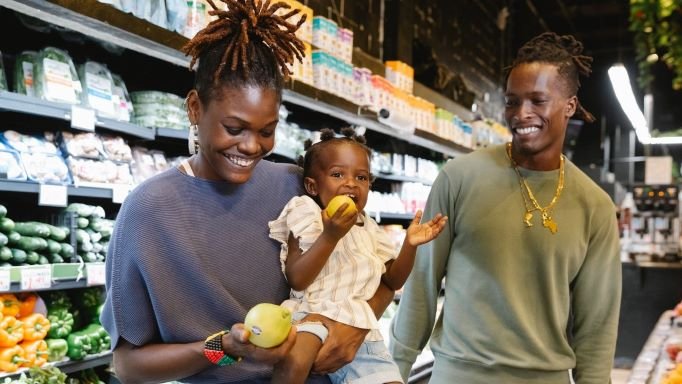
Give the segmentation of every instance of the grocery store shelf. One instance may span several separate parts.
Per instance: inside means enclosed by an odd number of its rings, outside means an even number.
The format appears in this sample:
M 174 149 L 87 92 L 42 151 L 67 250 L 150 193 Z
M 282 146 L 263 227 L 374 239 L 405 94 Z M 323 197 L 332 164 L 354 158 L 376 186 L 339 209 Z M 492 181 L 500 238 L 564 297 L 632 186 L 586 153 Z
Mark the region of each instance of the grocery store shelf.
M 389 174 L 378 174 L 374 175 L 379 179 L 387 180 L 391 181 L 412 182 L 421 183 L 427 185 L 432 185 L 434 181 L 426 179 L 417 177 Z
M 64 361 L 45 364 L 43 367 L 47 367 L 54 366 L 59 368 L 64 373 L 68 374 L 100 366 L 111 364 L 113 355 L 112 352 L 107 351 L 99 354 L 86 356 L 83 360 L 75 361 L 68 360 Z M 22 373 L 28 373 L 28 368 L 23 368 L 10 374 L 6 373 L 0 373 L 0 379 L 10 378 L 11 379 L 18 379 Z
M 176 139 L 187 140 L 189 132 L 188 130 L 182 130 L 166 128 L 159 128 L 158 126 L 155 130 L 155 136 L 158 138 L 167 138 Z
M 189 59 L 179 50 L 187 39 L 180 35 L 166 30 L 94 0 L 53 0 L 49 1 L 33 0 L 0 0 L 0 5 L 53 24 L 79 32 L 91 37 L 109 42 L 130 50 L 187 68 Z M 403 134 L 381 123 L 373 116 L 358 113 L 358 106 L 329 93 L 315 88 L 298 81 L 293 81 L 287 85 L 288 89 L 284 90 L 283 101 L 301 106 L 380 133 L 403 140 L 416 145 L 439 152 L 451 157 L 469 152 L 471 150 L 445 140 L 433 140 L 418 134 Z M 64 118 L 63 111 L 51 110 L 49 116 Z M 124 128 L 116 126 L 107 128 L 116 130 Z M 21 111 L 32 110 L 23 105 Z M 155 136 L 152 129 L 151 137 L 144 137 L 150 139 Z
M 71 263 L 60 263 L 53 264 L 26 266 L 1 267 L 0 270 L 4 270 L 9 269 L 10 289 L 6 291 L 0 291 L 0 293 L 12 292 L 51 290 L 57 290 L 79 288 L 95 285 L 102 285 L 104 281 L 94 283 L 88 279 L 87 273 L 88 269 L 85 264 Z M 48 287 L 40 288 L 22 289 L 22 276 L 26 275 L 26 270 L 37 270 L 46 267 L 50 267 L 51 275 L 51 280 Z M 100 262 L 94 262 L 92 263 L 86 263 L 92 268 L 104 269 L 104 263 Z
M 71 105 L 60 103 L 47 101 L 37 98 L 5 91 L 0 91 L 0 109 L 16 112 L 59 119 L 67 121 L 71 119 Z M 146 139 L 154 139 L 154 130 L 126 122 L 97 116 L 95 125 L 98 127 Z
M 388 220 L 406 220 L 408 221 L 414 219 L 414 214 L 410 213 L 396 213 L 378 212 L 380 213 L 372 212 L 368 212 L 369 215 L 374 218 L 378 223 L 385 219 Z
M 70 185 L 71 186 L 67 186 L 67 196 L 86 197 L 109 199 L 113 199 L 113 190 L 108 188 L 82 187 Z M 34 193 L 40 193 L 40 184 L 32 181 L 20 181 L 0 180 L 0 191 L 7 192 Z

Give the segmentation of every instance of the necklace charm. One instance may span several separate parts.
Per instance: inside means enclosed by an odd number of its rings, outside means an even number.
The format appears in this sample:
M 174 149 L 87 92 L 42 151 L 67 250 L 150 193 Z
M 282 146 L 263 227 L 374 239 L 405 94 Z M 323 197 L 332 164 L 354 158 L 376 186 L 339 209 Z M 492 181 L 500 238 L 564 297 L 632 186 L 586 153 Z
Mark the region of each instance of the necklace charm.
M 532 227 L 533 225 L 533 223 L 531 221 L 533 217 L 533 213 L 529 211 L 525 213 L 524 218 L 524 222 L 527 227 Z
M 549 230 L 552 234 L 556 234 L 558 230 L 558 227 L 556 223 L 551 217 L 548 213 L 543 211 L 542 216 L 542 218 L 543 226 Z

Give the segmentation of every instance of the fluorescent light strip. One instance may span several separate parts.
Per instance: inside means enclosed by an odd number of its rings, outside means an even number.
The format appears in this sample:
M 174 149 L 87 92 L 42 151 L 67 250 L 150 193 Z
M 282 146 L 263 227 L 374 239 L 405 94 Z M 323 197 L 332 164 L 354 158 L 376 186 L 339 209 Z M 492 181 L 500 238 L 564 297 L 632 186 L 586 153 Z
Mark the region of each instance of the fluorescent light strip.
M 630 80 L 626 68 L 621 64 L 615 64 L 609 68 L 608 73 L 616 96 L 624 112 L 630 121 L 634 129 L 639 140 L 643 144 L 652 144 L 652 139 L 650 135 L 648 126 L 645 118 L 637 103 L 632 90 Z

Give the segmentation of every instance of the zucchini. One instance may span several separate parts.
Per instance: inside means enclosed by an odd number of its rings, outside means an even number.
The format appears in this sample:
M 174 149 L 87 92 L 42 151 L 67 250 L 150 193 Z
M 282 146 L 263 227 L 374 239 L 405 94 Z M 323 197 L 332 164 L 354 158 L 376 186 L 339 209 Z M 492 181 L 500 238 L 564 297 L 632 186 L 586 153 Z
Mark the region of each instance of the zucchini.
M 46 238 L 50 236 L 50 229 L 46 224 L 37 222 L 19 222 L 14 225 L 14 230 L 23 236 L 43 237 Z
M 15 246 L 20 249 L 27 251 L 40 251 L 45 249 L 49 246 L 45 239 L 38 237 L 22 236 Z
M 11 260 L 12 258 L 12 250 L 11 252 L 10 248 L 4 247 L 0 247 L 0 262 L 6 262 Z
M 11 249 L 12 255 L 12 257 L 11 262 L 16 265 L 19 264 L 25 263 L 27 258 L 27 254 L 25 251 L 18 249 L 13 249 L 15 248 Z
M 0 218 L 4 218 L 6 216 L 7 212 L 7 210 L 5 206 L 1 204 L 0 205 Z
M 69 212 L 75 212 L 78 216 L 83 217 L 88 217 L 92 215 L 95 210 L 95 207 L 93 206 L 80 203 L 72 203 L 67 206 L 66 211 Z
M 8 233 L 14 230 L 15 226 L 15 225 L 14 221 L 6 217 L 3 217 L 0 221 L 0 232 L 7 233 Z
M 54 254 L 55 253 L 59 253 L 61 250 L 61 245 L 57 241 L 50 239 L 48 239 L 47 242 L 47 252 Z
M 26 252 L 27 257 L 25 262 L 28 264 L 37 264 L 39 260 L 40 256 L 39 254 L 33 251 L 30 251 Z
M 63 263 L 65 262 L 61 255 L 57 254 L 50 254 L 48 258 L 51 263 L 55 264 L 59 263 Z
M 61 250 L 59 253 L 63 258 L 69 259 L 73 256 L 75 252 L 74 249 L 71 244 L 67 243 L 61 243 Z
M 76 220 L 77 227 L 80 229 L 84 229 L 88 227 L 89 223 L 89 221 L 87 218 L 83 217 L 78 217 Z
M 12 231 L 8 233 L 8 244 L 10 245 L 14 245 L 18 243 L 22 236 L 19 233 Z
M 7 236 L 5 234 L 1 233 L 0 234 L 0 246 L 6 246 L 9 240 Z
M 53 240 L 59 242 L 65 240 L 68 235 L 68 231 L 67 229 L 63 227 L 59 227 L 51 225 L 47 225 L 50 231 L 50 235 L 49 237 Z

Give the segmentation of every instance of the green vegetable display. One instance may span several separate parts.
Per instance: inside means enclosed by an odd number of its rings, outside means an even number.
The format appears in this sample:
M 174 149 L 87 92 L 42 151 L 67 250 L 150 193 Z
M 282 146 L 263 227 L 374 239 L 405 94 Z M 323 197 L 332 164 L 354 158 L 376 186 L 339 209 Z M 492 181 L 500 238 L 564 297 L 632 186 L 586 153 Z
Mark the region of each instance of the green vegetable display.
M 66 356 L 68 351 L 68 344 L 66 339 L 58 338 L 53 339 L 45 339 L 48 346 L 48 361 L 52 362 L 59 361 L 63 360 Z
M 49 308 L 47 317 L 51 324 L 50 329 L 48 332 L 48 337 L 53 338 L 66 338 L 71 332 L 73 328 L 74 320 L 73 315 L 65 307 L 58 308 Z

